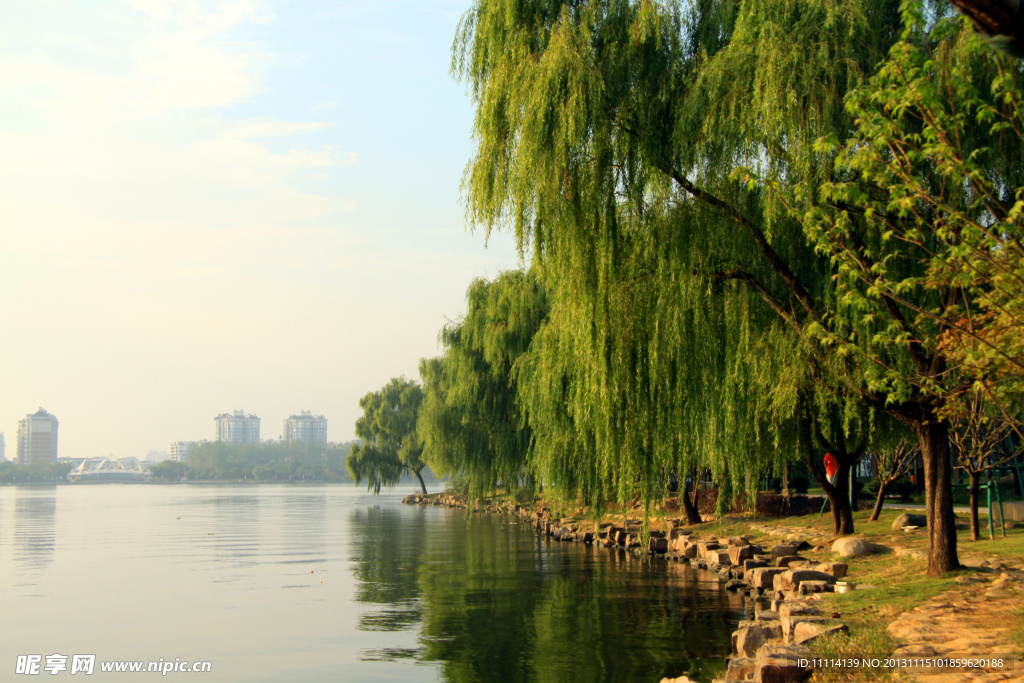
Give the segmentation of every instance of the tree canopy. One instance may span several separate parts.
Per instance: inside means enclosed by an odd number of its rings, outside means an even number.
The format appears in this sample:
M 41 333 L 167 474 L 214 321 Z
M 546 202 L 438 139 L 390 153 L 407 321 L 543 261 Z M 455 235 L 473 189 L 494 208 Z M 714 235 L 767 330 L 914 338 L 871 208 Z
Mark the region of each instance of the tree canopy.
M 415 381 L 400 377 L 391 379 L 381 390 L 367 393 L 359 402 L 365 414 L 356 421 L 356 434 L 363 442 L 353 445 L 347 460 L 348 471 L 358 485 L 365 479 L 370 490 L 377 494 L 384 487 L 391 487 L 399 482 L 404 471 L 417 476 L 423 494 L 428 495 L 421 473 L 427 464 L 422 460 L 423 446 L 416 430 L 418 413 L 423 399 L 422 388 Z
M 1019 215 L 1019 65 L 992 54 L 945 5 L 870 0 L 848 3 L 808 0 L 737 2 L 479 0 L 464 17 L 455 42 L 453 71 L 467 83 L 476 104 L 475 151 L 464 176 L 470 220 L 485 230 L 511 229 L 547 288 L 552 311 L 519 364 L 517 382 L 533 440 L 533 462 L 551 478 L 621 497 L 639 477 L 644 498 L 653 498 L 668 474 L 703 464 L 724 484 L 801 452 L 812 466 L 825 449 L 838 453 L 844 471 L 886 431 L 908 429 L 915 434 L 925 461 L 932 575 L 957 566 L 950 491 L 946 400 L 971 378 L 968 354 L 984 351 L 991 366 L 1015 357 L 1013 348 L 1000 355 L 973 325 L 1018 330 L 1014 246 Z M 949 349 L 957 343 L 964 358 L 954 367 Z

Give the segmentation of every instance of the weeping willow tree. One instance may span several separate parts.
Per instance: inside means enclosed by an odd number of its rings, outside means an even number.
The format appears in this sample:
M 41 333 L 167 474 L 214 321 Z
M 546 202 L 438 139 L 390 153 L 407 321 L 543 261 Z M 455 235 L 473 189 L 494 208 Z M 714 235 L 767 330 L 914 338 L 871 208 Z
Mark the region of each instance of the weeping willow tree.
M 493 489 L 500 483 L 511 486 L 521 481 L 532 484 L 533 480 L 528 461 L 531 433 L 521 413 L 517 398 L 517 383 L 513 368 L 518 358 L 525 353 L 548 311 L 546 292 L 533 274 L 510 270 L 492 281 L 480 279 L 473 282 L 467 292 L 467 313 L 462 319 L 446 326 L 440 334 L 445 353 L 441 357 L 421 360 L 420 369 L 425 395 L 417 429 L 425 449 L 425 456 L 435 472 L 442 475 L 463 475 L 469 480 L 471 495 L 475 497 Z
M 816 151 L 814 140 L 827 133 L 845 138 L 854 127 L 842 97 L 863 82 L 897 36 L 898 16 L 893 2 L 681 2 L 479 0 L 462 21 L 455 48 L 454 73 L 468 83 L 476 104 L 476 150 L 465 177 L 470 220 L 486 230 L 509 228 L 543 273 L 554 303 L 551 318 L 520 366 L 539 472 L 568 484 L 625 497 L 638 481 L 645 501 L 658 495 L 667 476 L 707 468 L 725 488 L 740 489 L 750 473 L 800 454 L 819 459 L 826 443 L 842 450 L 849 435 L 857 442 L 839 462 L 846 477 L 870 433 L 870 420 L 849 420 L 869 408 L 837 375 L 856 376 L 856 365 L 826 350 L 807 330 L 826 321 L 834 295 L 832 263 L 812 248 L 786 202 L 764 189 L 770 183 L 816 187 L 831 178 L 831 158 Z M 838 534 L 853 530 L 845 496 L 826 482 Z
M 357 485 L 366 479 L 370 490 L 379 495 L 381 488 L 395 486 L 405 471 L 415 475 L 420 484 L 423 495 L 428 494 L 421 472 L 427 466 L 423 459 L 423 444 L 417 433 L 418 415 L 424 396 L 420 384 L 402 377 L 392 379 L 381 390 L 367 393 L 359 402 L 364 414 L 356 421 L 356 435 L 363 442 L 353 445 L 346 461 L 348 471 Z

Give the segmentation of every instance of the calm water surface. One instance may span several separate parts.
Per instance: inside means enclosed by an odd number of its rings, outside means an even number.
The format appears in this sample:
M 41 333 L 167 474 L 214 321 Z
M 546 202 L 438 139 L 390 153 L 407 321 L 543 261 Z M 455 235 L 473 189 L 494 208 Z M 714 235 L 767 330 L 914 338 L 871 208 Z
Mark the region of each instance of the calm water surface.
M 717 577 L 664 561 L 642 562 L 598 548 L 549 542 L 512 519 L 401 505 L 401 492 L 374 498 L 351 486 L 219 486 L 89 485 L 50 487 L 0 487 L 0 680 L 33 680 L 13 674 L 17 654 L 96 654 L 98 672 L 84 680 L 127 680 L 132 674 L 101 674 L 98 661 L 208 660 L 212 673 L 167 675 L 209 681 L 657 681 L 664 675 L 696 674 L 704 681 L 721 668 L 732 631 L 745 610 L 742 599 L 721 589 Z M 66 672 L 39 676 L 41 680 L 77 680 Z

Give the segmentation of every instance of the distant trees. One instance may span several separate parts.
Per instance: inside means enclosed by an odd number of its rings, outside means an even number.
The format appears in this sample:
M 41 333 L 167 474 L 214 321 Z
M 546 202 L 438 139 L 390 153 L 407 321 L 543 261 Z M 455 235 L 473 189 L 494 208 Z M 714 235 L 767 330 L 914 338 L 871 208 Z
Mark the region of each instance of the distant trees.
M 326 444 L 306 442 L 265 442 L 257 444 L 235 444 L 223 442 L 203 442 L 189 449 L 185 463 L 172 463 L 168 461 L 154 465 L 151 470 L 155 477 L 176 481 L 182 478 L 193 480 L 230 480 L 285 481 L 308 480 L 335 482 L 348 480 L 345 463 L 351 444 Z
M 424 392 L 415 381 L 401 377 L 393 379 L 380 390 L 366 394 L 359 402 L 365 414 L 356 421 L 356 435 L 363 441 L 353 445 L 347 460 L 348 471 L 357 484 L 367 480 L 369 490 L 379 493 L 382 487 L 391 487 L 398 483 L 405 470 L 417 477 L 423 494 L 428 495 L 421 473 L 427 464 L 422 460 L 423 448 L 422 441 L 417 432 L 417 419 Z
M 0 464 L 0 483 L 35 483 L 64 481 L 72 466 L 67 463 L 39 463 L 27 465 L 21 465 L 10 461 L 2 460 Z

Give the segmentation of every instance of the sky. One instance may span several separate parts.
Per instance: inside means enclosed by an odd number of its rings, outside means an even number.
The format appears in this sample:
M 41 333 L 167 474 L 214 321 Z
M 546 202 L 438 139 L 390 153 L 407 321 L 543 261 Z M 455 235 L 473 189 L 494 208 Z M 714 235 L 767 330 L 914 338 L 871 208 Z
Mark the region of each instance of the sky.
M 451 40 L 469 0 L 274 1 L 118 0 L 17 0 L 0 4 L 0 428 L 6 434 L 7 458 L 15 459 L 17 421 L 41 406 L 59 418 L 59 457 L 143 456 L 179 440 L 214 439 L 214 416 L 238 409 L 260 416 L 262 439 L 280 438 L 283 419 L 304 409 L 327 417 L 329 441 L 352 440 L 360 397 L 399 375 L 416 378 L 419 358 L 439 355 L 438 330 L 464 313 L 466 288 L 475 277 L 491 277 L 520 264 L 511 236 L 468 231 L 459 181 L 472 151 L 472 101 L 450 74 Z

